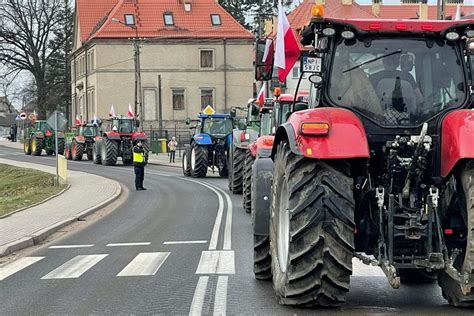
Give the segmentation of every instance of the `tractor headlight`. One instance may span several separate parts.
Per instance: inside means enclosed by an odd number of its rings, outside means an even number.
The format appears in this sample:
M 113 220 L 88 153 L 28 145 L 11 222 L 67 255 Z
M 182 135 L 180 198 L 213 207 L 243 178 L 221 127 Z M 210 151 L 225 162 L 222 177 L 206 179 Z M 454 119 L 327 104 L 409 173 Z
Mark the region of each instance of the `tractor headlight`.
M 459 39 L 460 36 L 459 35 L 457 32 L 451 31 L 446 34 L 446 39 L 451 41 L 455 41 L 455 40 Z
M 341 33 L 341 37 L 346 40 L 348 40 L 354 38 L 355 36 L 354 32 L 349 30 L 346 30 Z

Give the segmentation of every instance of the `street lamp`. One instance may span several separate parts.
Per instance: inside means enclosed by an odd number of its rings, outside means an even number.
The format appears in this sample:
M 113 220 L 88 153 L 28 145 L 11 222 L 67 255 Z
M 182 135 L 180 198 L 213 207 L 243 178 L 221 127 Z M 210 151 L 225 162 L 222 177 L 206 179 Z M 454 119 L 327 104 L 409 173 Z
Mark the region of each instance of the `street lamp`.
M 135 104 L 134 109 L 135 114 L 137 117 L 139 112 L 140 129 L 144 128 L 143 127 L 143 109 L 141 99 L 141 77 L 140 54 L 140 48 L 138 34 L 138 29 L 133 19 L 133 24 L 128 24 L 123 22 L 116 18 L 112 18 L 112 22 L 121 24 L 125 26 L 129 27 L 135 30 L 135 38 L 133 42 L 134 44 L 134 56 L 135 78 L 135 89 L 134 94 L 135 92 L 134 100 Z

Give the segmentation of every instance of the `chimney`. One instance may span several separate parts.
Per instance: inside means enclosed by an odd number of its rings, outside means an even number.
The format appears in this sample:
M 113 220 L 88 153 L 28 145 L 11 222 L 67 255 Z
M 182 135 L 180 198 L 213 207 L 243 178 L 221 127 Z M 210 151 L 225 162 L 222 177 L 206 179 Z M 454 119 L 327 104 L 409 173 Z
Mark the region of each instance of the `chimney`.
M 342 1 L 342 5 L 346 5 L 351 6 L 353 5 L 353 1 L 351 0 L 340 0 Z
M 428 7 L 427 0 L 421 0 L 419 6 L 419 19 L 422 20 L 428 20 Z
M 382 2 L 382 0 L 372 0 L 372 14 L 377 17 L 380 15 L 380 9 Z

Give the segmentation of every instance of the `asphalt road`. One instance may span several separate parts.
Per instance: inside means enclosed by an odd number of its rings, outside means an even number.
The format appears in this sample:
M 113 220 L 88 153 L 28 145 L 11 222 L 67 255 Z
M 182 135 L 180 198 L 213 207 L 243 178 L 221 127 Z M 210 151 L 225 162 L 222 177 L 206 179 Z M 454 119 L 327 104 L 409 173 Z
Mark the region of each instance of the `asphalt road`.
M 250 217 L 241 207 L 241 196 L 233 195 L 227 190 L 227 179 L 212 177 L 198 180 L 183 177 L 180 169 L 152 166 L 146 167 L 145 182 L 148 191 L 138 192 L 133 190 L 133 168 L 120 166 L 112 167 L 97 166 L 86 160 L 81 162 L 69 162 L 69 169 L 93 173 L 117 180 L 130 190 L 129 198 L 113 212 L 86 227 L 45 244 L 10 265 L 10 269 L 18 270 L 2 280 L 0 273 L 0 314 L 43 314 L 47 313 L 86 314 L 226 314 L 392 314 L 396 313 L 425 314 L 461 314 L 472 315 L 472 310 L 449 308 L 436 283 L 404 285 L 398 290 L 393 290 L 377 268 L 367 267 L 356 261 L 346 305 L 338 309 L 299 309 L 279 306 L 274 298 L 271 282 L 255 281 L 252 271 L 252 241 Z M 54 165 L 52 157 L 25 157 L 21 151 L 0 147 L 0 158 Z

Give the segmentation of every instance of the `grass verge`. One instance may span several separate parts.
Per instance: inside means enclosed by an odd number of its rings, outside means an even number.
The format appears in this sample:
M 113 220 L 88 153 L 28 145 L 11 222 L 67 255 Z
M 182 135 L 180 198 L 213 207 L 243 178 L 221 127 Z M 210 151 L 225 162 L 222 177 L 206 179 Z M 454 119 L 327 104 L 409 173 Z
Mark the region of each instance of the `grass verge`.
M 0 164 L 0 216 L 2 216 L 12 212 L 18 209 L 26 207 L 42 201 L 49 197 L 59 193 L 66 186 L 54 187 L 54 175 L 44 172 L 32 169 L 22 168 L 12 166 L 4 164 Z

